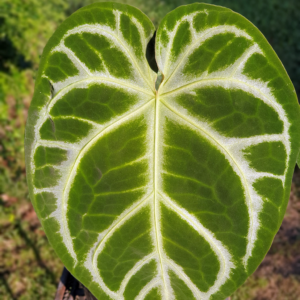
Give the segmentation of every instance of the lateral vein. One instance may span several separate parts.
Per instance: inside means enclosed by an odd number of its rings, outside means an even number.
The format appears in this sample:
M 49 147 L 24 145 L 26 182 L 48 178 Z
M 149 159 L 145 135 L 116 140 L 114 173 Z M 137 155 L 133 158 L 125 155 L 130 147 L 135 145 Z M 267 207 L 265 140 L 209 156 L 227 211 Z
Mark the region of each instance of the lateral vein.
M 137 69 L 141 76 L 145 82 L 150 88 L 152 91 L 153 89 L 151 86 L 151 85 L 144 75 L 138 64 L 134 58 L 132 54 L 132 51 L 130 51 L 119 37 L 118 35 L 114 34 L 114 33 L 104 29 L 105 28 L 98 28 L 101 26 L 89 25 L 84 25 L 76 27 L 69 31 L 71 33 L 66 35 L 64 38 L 68 36 L 73 33 L 74 30 L 75 32 L 79 29 L 77 28 L 84 29 L 89 29 L 91 26 L 94 30 L 95 28 L 96 27 L 99 31 L 99 29 L 109 35 L 113 36 L 126 51 L 130 57 L 133 63 Z
M 226 154 L 226 155 L 232 162 L 237 168 L 240 174 L 241 179 L 243 185 L 245 189 L 247 206 L 249 211 L 250 227 L 249 231 L 253 234 L 254 221 L 253 218 L 254 212 L 253 214 L 252 199 L 247 180 L 245 175 L 239 164 L 237 162 L 226 147 L 218 142 L 219 141 L 203 128 L 193 121 L 188 119 L 183 115 L 163 101 L 161 101 L 161 103 L 177 116 L 184 120 L 189 124 L 201 131 L 208 139 L 213 141 L 215 145 L 216 145 L 223 150 Z
M 243 33 L 244 37 L 251 40 L 251 37 L 246 33 L 240 30 L 234 26 L 226 25 L 220 25 L 222 26 L 217 26 L 208 30 L 201 34 L 199 36 L 188 48 L 185 52 L 185 53 L 175 67 L 169 77 L 165 80 L 164 85 L 171 79 L 178 69 L 179 67 L 190 52 L 193 49 L 198 45 L 202 38 L 203 41 L 207 40 L 204 38 L 215 31 L 218 32 L 218 31 L 222 32 L 226 31 L 226 28 L 229 31 L 233 31 L 235 34 L 235 31 L 240 31 L 240 33 Z M 170 52 L 169 50 L 168 53 Z
M 63 190 L 62 203 L 62 208 L 61 206 L 62 214 L 61 212 L 62 217 L 63 229 L 64 232 L 67 232 L 67 220 L 66 216 L 67 202 L 66 204 L 67 194 L 71 187 L 71 182 L 73 178 L 73 176 L 76 171 L 81 159 L 85 153 L 93 144 L 99 137 L 101 135 L 102 135 L 118 124 L 122 123 L 125 119 L 129 118 L 137 113 L 137 111 L 141 111 L 146 106 L 154 100 L 150 100 L 145 104 L 140 107 L 136 110 L 130 113 L 125 115 L 125 116 L 114 123 L 106 127 L 97 134 L 87 143 L 85 145 L 78 153 L 78 154 L 70 171 L 67 178 L 65 186 Z M 73 249 L 72 244 L 71 238 L 70 236 L 66 236 L 67 243 L 69 244 L 70 249 Z
M 103 244 L 109 237 L 114 231 L 117 227 L 125 221 L 140 209 L 153 195 L 153 190 L 150 194 L 136 204 L 133 204 L 133 206 L 125 215 L 115 222 L 115 224 L 109 228 L 95 249 L 95 250 L 92 256 L 92 263 L 94 270 L 95 273 L 98 274 L 96 260 L 99 255 L 101 252 L 101 248 Z

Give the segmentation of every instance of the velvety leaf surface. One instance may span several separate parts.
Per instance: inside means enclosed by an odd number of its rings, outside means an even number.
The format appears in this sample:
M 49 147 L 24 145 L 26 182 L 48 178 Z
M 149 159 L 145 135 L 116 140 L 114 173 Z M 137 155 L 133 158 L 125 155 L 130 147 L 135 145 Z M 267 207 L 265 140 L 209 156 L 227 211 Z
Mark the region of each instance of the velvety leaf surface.
M 155 30 L 150 20 L 138 10 L 130 6 L 113 3 L 99 3 L 84 8 L 75 13 L 62 24 L 47 44 L 42 59 L 26 129 L 26 150 L 27 174 L 31 198 L 50 242 L 68 269 L 100 299 L 150 300 L 223 299 L 234 291 L 257 267 L 268 250 L 282 220 L 289 196 L 291 178 L 299 147 L 299 108 L 293 87 L 285 71 L 273 50 L 258 30 L 246 19 L 226 8 L 203 4 L 195 4 L 179 7 L 164 18 L 157 32 L 155 50 L 157 64 L 163 78 L 157 92 L 155 88 L 156 75 L 151 69 L 146 58 L 148 44 Z

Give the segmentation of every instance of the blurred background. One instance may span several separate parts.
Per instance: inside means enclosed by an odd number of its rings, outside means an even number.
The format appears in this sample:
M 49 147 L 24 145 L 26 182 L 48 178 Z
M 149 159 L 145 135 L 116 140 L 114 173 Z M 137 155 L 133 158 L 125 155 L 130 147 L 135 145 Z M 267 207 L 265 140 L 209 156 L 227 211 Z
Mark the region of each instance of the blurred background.
M 0 0 L 0 299 L 6 300 L 11 299 L 53 299 L 63 267 L 47 240 L 29 200 L 26 183 L 23 144 L 24 129 L 29 105 L 33 94 L 35 77 L 38 69 L 40 57 L 47 41 L 61 22 L 80 7 L 99 1 L 91 0 Z M 256 272 L 232 295 L 231 300 L 300 300 L 300 171 L 296 167 L 293 180 L 289 205 L 282 225 L 267 256 Z M 225 6 L 245 16 L 261 30 L 277 53 L 293 82 L 299 98 L 300 92 L 300 0 L 214 0 L 202 2 Z M 117 1 L 135 6 L 145 12 L 157 27 L 163 17 L 170 11 L 178 6 L 195 2 L 188 0 L 122 0 Z

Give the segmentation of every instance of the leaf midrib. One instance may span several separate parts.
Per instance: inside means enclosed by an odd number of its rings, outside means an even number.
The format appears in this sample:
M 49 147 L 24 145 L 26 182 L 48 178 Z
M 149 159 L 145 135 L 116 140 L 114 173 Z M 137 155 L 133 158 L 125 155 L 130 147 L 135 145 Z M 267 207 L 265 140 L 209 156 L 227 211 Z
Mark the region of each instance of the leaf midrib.
M 159 209 L 159 204 L 156 198 L 157 194 L 156 190 L 158 185 L 158 177 L 156 173 L 157 171 L 158 173 L 158 148 L 159 144 L 158 141 L 159 133 L 158 135 L 159 127 L 159 102 L 158 93 L 156 94 L 155 105 L 155 115 L 154 122 L 155 122 L 154 126 L 155 130 L 154 135 L 154 153 L 153 157 L 154 161 L 153 166 L 154 167 L 153 174 L 154 178 L 153 179 L 153 187 L 154 195 L 153 204 L 154 222 L 154 226 L 156 241 L 156 247 L 158 252 L 161 274 L 164 286 L 167 299 L 166 300 L 170 299 L 169 298 L 168 291 L 166 283 L 165 275 L 161 250 L 162 246 L 161 247 L 160 242 L 158 228 L 158 223 L 159 221 L 157 216 L 157 212 Z

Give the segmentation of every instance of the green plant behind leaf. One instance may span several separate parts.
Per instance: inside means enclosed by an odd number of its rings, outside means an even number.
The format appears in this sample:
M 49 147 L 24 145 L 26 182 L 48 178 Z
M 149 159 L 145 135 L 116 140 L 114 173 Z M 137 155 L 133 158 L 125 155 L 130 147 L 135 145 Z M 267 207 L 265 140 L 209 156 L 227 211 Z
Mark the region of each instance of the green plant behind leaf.
M 50 242 L 68 269 L 100 299 L 223 299 L 234 291 L 257 267 L 266 253 L 281 223 L 289 196 L 291 179 L 299 147 L 299 109 L 294 89 L 277 56 L 259 31 L 246 19 L 226 8 L 203 4 L 194 4 L 180 7 L 168 14 L 162 21 L 157 31 L 155 43 L 155 56 L 162 80 L 156 92 L 155 85 L 157 75 L 150 67 L 146 58 L 147 48 L 155 30 L 149 19 L 138 10 L 130 6 L 113 3 L 102 3 L 85 7 L 74 14 L 61 25 L 47 44 L 42 59 L 26 129 L 26 151 L 27 175 L 32 202 L 40 218 Z

